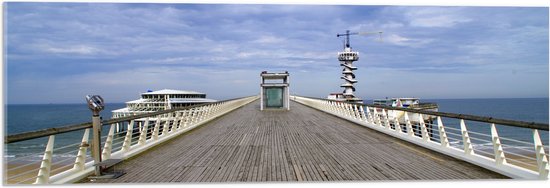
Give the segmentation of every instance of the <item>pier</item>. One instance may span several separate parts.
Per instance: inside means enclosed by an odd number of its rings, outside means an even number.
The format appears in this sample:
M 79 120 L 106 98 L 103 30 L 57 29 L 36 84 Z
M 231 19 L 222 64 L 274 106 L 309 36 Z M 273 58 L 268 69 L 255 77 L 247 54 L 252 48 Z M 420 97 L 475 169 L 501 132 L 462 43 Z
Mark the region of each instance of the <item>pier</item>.
M 101 125 L 109 127 L 109 131 L 102 136 L 101 160 L 114 159 L 121 162 L 111 167 L 126 174 L 114 179 L 88 179 L 94 172 L 94 162 L 88 151 L 90 122 L 73 126 L 7 136 L 7 143 L 43 137 L 49 138 L 41 161 L 37 161 L 36 167 L 23 173 L 32 177 L 14 173 L 17 166 L 7 169 L 9 183 L 57 184 L 86 182 L 101 183 L 202 182 L 344 181 L 389 180 L 514 179 L 548 179 L 547 146 L 542 145 L 538 131 L 548 131 L 548 124 L 532 123 L 437 112 L 424 112 L 416 110 L 340 102 L 291 95 L 291 110 L 274 109 L 260 110 L 259 95 L 193 106 L 101 121 Z M 529 154 L 519 155 L 517 151 L 506 150 L 502 145 L 514 140 L 499 137 L 495 123 L 532 129 L 534 142 L 514 141 L 533 146 Z M 489 151 L 473 147 L 473 140 L 480 139 L 481 133 L 468 131 L 465 121 L 486 121 L 492 132 L 485 136 L 494 144 Z M 85 130 L 81 144 L 54 149 L 55 136 L 76 130 Z M 64 163 L 53 160 L 52 154 L 59 153 L 58 149 L 75 148 L 76 158 L 68 158 Z M 407 122 L 400 122 L 396 119 L 389 119 L 386 112 L 391 109 L 405 111 Z M 424 116 L 431 115 L 438 117 L 435 125 L 428 126 L 423 122 L 408 118 L 414 115 L 420 119 Z M 457 130 L 443 123 L 442 118 L 455 118 L 461 127 Z M 114 133 L 116 126 L 127 126 L 126 131 Z M 455 140 L 461 140 L 463 144 L 449 144 Z
M 430 180 L 453 179 L 479 179 L 508 178 L 501 175 L 450 157 L 430 152 L 420 147 L 416 147 L 369 129 L 294 102 L 290 111 L 283 110 L 259 111 L 260 101 L 255 101 L 228 114 L 149 151 L 124 162 L 116 167 L 128 174 L 116 179 L 94 181 L 98 183 L 126 183 L 135 182 L 139 183 L 158 182 L 247 182 L 284 181 L 335 181 L 358 180 Z

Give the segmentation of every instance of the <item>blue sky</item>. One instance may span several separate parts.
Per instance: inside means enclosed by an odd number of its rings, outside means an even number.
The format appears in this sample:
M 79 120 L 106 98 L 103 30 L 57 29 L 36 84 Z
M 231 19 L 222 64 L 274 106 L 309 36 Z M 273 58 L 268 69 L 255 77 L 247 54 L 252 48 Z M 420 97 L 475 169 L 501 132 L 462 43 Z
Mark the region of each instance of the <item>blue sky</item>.
M 285 5 L 143 4 L 85 3 L 7 3 L 5 7 L 6 42 L 5 83 L 8 104 L 21 103 L 82 103 L 86 94 L 100 94 L 109 102 L 122 102 L 139 98 L 139 94 L 149 89 L 170 89 L 193 90 L 207 93 L 209 98 L 222 99 L 259 94 L 259 73 L 264 70 L 277 72 L 288 70 L 291 75 L 291 93 L 308 96 L 323 97 L 332 92 L 341 92 L 341 68 L 335 54 L 342 49 L 342 39 L 335 35 L 349 30 L 362 32 L 384 31 L 381 42 L 376 35 L 352 36 L 351 45 L 361 56 L 356 64 L 357 95 L 365 99 L 390 97 L 451 98 L 497 98 L 548 97 L 549 73 L 548 8 L 540 7 L 383 6 Z

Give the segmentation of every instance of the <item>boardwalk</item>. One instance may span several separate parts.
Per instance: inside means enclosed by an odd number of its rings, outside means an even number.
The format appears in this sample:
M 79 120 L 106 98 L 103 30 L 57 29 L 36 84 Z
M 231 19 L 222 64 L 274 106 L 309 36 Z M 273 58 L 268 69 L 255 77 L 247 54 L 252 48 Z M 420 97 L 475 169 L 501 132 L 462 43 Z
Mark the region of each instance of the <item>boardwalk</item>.
M 259 111 L 259 101 L 255 101 L 207 124 L 116 166 L 116 170 L 123 170 L 128 173 L 117 179 L 95 181 L 99 183 L 128 183 L 177 182 L 255 182 L 278 181 L 346 181 L 385 180 L 430 180 L 453 179 L 484 179 L 507 178 L 476 166 L 414 146 L 366 128 L 296 103 L 291 103 L 291 111 Z

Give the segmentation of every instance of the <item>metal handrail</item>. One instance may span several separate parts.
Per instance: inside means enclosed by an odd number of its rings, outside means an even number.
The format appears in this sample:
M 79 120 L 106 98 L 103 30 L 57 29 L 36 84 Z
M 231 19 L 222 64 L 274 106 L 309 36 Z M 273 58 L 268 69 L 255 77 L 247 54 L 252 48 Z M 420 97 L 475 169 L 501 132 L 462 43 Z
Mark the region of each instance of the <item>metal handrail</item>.
M 4 141 L 6 144 L 18 142 L 38 138 L 58 134 L 87 129 L 88 128 L 92 128 L 92 122 L 85 122 L 87 123 L 74 124 L 60 127 L 50 128 L 34 131 L 25 132 L 6 136 Z M 137 115 L 128 116 L 106 120 L 104 120 L 101 122 L 103 126 L 111 124 L 129 121 L 136 119 L 148 117 L 153 116 L 184 110 L 190 109 L 207 105 L 215 103 L 218 103 L 245 98 L 250 96 L 245 96 L 247 97 L 242 97 L 231 99 L 224 100 L 211 103 L 206 103 L 183 107 L 166 110 L 159 111 L 150 113 L 146 113 Z
M 409 112 L 416 113 L 452 118 L 468 120 L 480 122 L 499 124 L 502 125 L 507 126 L 536 129 L 549 131 L 549 123 L 530 122 L 514 120 L 505 119 L 474 115 L 453 113 L 441 112 L 428 111 L 424 110 L 413 109 L 393 107 L 377 105 L 369 104 L 361 104 L 364 106 L 380 108 L 391 110 L 396 110 Z M 330 100 L 321 98 L 309 97 L 305 97 L 308 98 L 327 101 L 332 101 L 334 100 Z M 342 101 L 334 101 L 348 104 L 358 105 L 354 103 Z M 306 96 L 293 95 L 299 97 L 304 97 Z

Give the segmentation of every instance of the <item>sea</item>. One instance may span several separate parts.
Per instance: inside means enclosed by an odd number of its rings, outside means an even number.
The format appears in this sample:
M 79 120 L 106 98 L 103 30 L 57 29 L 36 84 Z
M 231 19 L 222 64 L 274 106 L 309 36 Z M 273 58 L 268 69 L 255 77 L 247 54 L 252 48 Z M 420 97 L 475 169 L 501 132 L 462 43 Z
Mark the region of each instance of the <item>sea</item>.
M 485 116 L 506 119 L 534 122 L 549 123 L 549 98 L 510 98 L 508 99 L 422 99 L 421 102 L 429 102 L 438 104 L 440 112 L 445 112 Z M 4 125 L 4 133 L 8 135 L 19 133 L 69 125 L 74 124 L 91 121 L 91 113 L 86 104 L 9 104 L 5 106 L 6 113 Z M 32 140 L 9 144 L 4 147 L 4 157 L 8 159 L 20 157 L 43 152 L 48 138 L 40 138 Z M 508 138 L 532 143 L 533 138 L 533 134 L 531 130 L 505 126 L 497 126 L 499 135 Z M 55 147 L 78 143 L 82 140 L 83 131 L 77 131 L 56 136 L 55 143 Z M 470 121 L 466 121 L 468 130 L 488 134 L 490 134 L 490 125 L 486 123 L 482 123 Z M 105 105 L 105 109 L 101 113 L 102 119 L 110 119 L 112 110 L 125 107 L 125 103 L 111 103 Z M 459 121 L 455 119 L 445 119 L 444 117 L 443 122 L 445 126 L 450 127 L 448 131 L 452 132 L 451 128 L 459 128 Z M 547 147 L 548 141 L 548 131 L 540 131 L 543 142 Z M 475 141 L 479 146 L 483 145 L 490 146 L 490 141 Z M 102 133 L 106 134 L 108 126 L 105 126 Z M 461 143 L 457 140 L 450 143 Z M 69 153 L 71 156 L 76 154 Z M 365 101 L 368 103 L 373 101 Z

